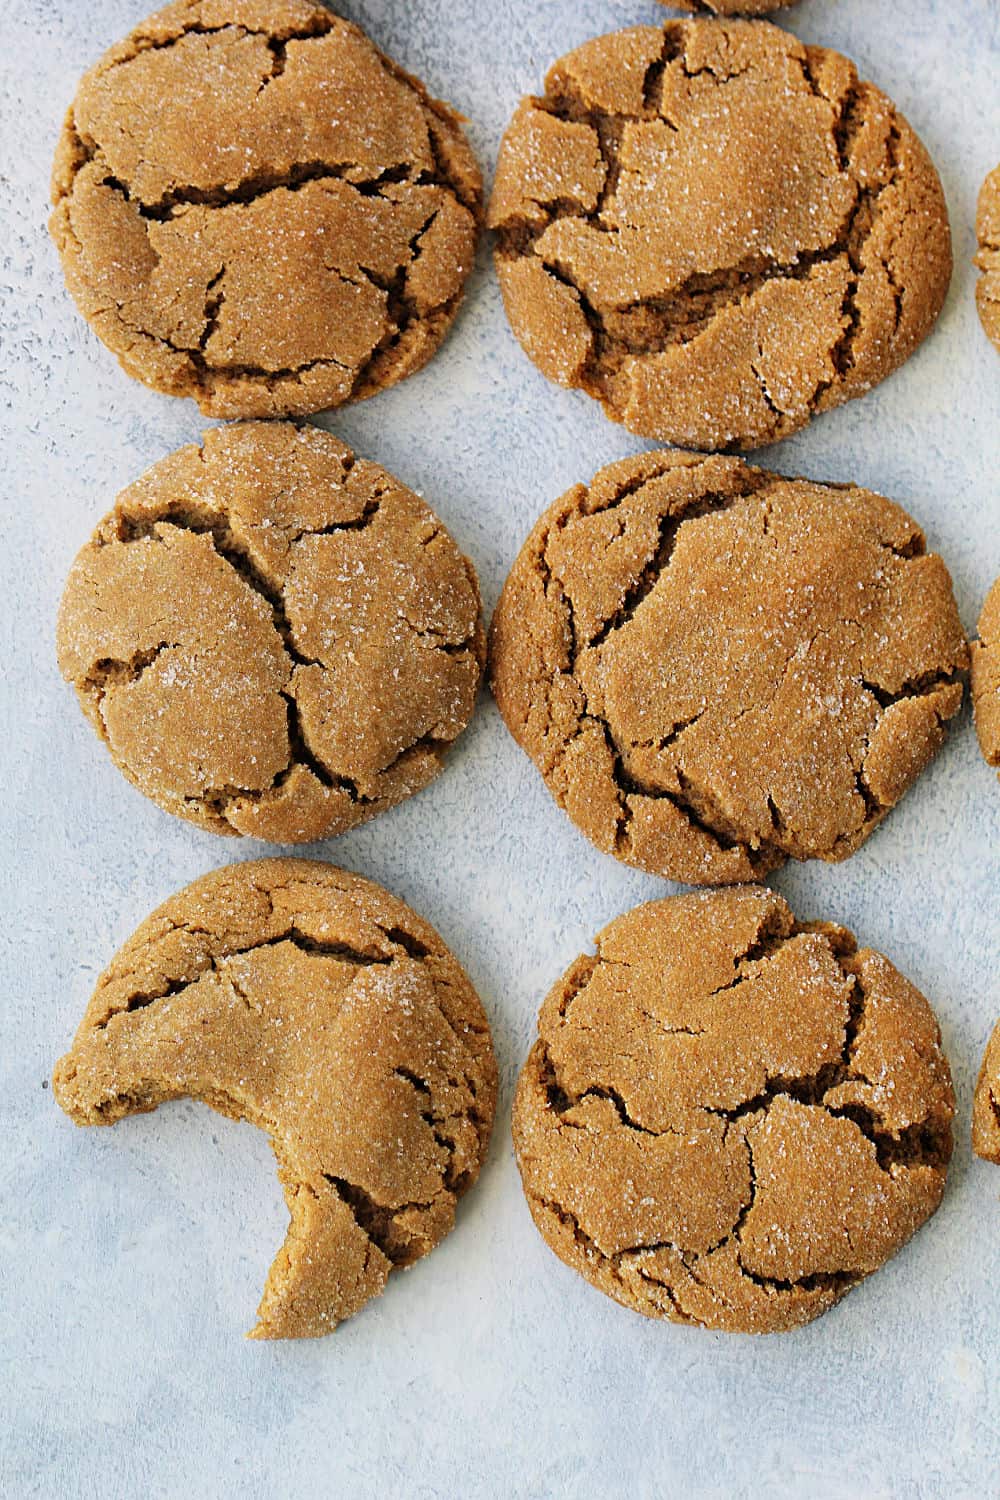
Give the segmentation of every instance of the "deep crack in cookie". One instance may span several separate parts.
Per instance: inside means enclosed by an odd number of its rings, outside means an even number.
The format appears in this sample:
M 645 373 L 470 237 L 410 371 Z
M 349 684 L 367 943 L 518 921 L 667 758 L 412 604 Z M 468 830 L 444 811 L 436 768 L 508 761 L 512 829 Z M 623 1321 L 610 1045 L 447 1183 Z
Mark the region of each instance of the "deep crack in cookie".
M 415 371 L 434 353 L 454 319 L 474 257 L 481 206 L 481 175 L 454 112 L 379 52 L 360 29 L 309 0 L 179 0 L 142 23 L 84 76 L 65 123 L 54 166 L 52 228 L 70 290 L 85 318 L 130 374 L 161 391 L 194 397 L 204 413 L 221 417 L 298 415 L 367 397 Z
M 702 20 L 633 28 L 593 40 L 557 62 L 547 74 L 545 97 L 523 99 L 503 139 L 489 213 L 496 238 L 496 263 L 508 317 L 525 350 L 547 377 L 599 399 L 608 415 L 645 437 L 706 449 L 769 443 L 802 427 L 814 414 L 862 394 L 898 366 L 930 331 L 944 299 L 951 272 L 950 235 L 941 184 L 923 146 L 891 102 L 844 58 L 828 49 L 808 47 L 770 23 Z
M 643 1314 L 727 1331 L 776 1332 L 810 1321 L 896 1252 L 939 1205 L 952 1147 L 953 1089 L 936 1021 L 926 1001 L 883 955 L 857 947 L 850 933 L 828 924 L 799 924 L 782 898 L 767 890 L 744 889 L 678 897 L 641 906 L 612 922 L 597 939 L 597 954 L 579 957 L 545 999 L 539 1019 L 539 1036 L 522 1071 L 514 1106 L 514 1142 L 525 1195 L 538 1230 L 559 1257 L 607 1295 Z
M 370 818 L 427 785 L 441 769 L 443 755 L 471 718 L 486 653 L 476 574 L 425 502 L 376 464 L 360 459 L 328 432 L 284 422 L 253 422 L 218 428 L 158 463 L 123 493 L 73 564 L 60 607 L 57 640 L 60 667 L 124 776 L 161 807 L 213 831 L 293 844 L 331 836 Z
M 732 459 L 674 452 L 648 453 L 612 464 L 550 506 L 525 542 L 504 587 L 491 627 L 491 683 L 511 734 L 533 759 L 558 803 L 599 848 L 652 873 L 697 885 L 758 879 L 788 857 L 839 860 L 857 849 L 919 774 L 943 741 L 945 722 L 959 710 L 968 650 L 947 570 L 914 521 L 892 502 L 865 490 L 786 479 Z
M 264 1339 L 325 1335 L 382 1290 L 391 1271 L 423 1257 L 452 1229 L 457 1199 L 475 1182 L 486 1151 L 495 1110 L 497 1076 L 488 1022 L 467 976 L 431 927 L 385 889 L 354 875 L 314 861 L 272 859 L 230 866 L 203 877 L 166 902 L 136 930 L 101 977 L 70 1051 L 54 1069 L 54 1097 L 77 1124 L 107 1125 L 185 1095 L 262 1128 L 271 1139 L 291 1220 L 285 1243 L 271 1267 L 252 1336 Z

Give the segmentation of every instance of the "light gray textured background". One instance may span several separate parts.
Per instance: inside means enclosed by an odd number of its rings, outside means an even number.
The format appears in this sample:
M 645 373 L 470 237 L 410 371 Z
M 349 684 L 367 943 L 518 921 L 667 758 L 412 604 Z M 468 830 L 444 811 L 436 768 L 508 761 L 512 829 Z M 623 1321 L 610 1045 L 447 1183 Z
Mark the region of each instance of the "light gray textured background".
M 287 1221 L 264 1137 L 187 1101 L 105 1131 L 76 1131 L 57 1110 L 45 1081 L 77 1024 L 96 974 L 141 917 L 176 888 L 219 863 L 264 851 L 195 831 L 155 809 L 119 777 L 55 671 L 52 625 L 69 561 L 122 485 L 203 427 L 195 408 L 131 383 L 72 310 L 44 227 L 50 151 L 79 72 L 144 14 L 143 0 L 0 0 L 2 203 L 2 682 L 0 1172 L 0 1493 L 16 1497 L 477 1496 L 935 1497 L 997 1494 L 1000 1483 L 1000 1171 L 970 1160 L 966 1131 L 975 1069 L 1000 1004 L 997 921 L 1000 788 L 979 758 L 967 713 L 937 763 L 862 852 L 842 866 L 788 869 L 775 880 L 801 916 L 837 919 L 891 955 L 936 1004 L 960 1094 L 959 1145 L 943 1209 L 907 1249 L 824 1319 L 797 1333 L 759 1341 L 649 1323 L 608 1302 L 555 1260 L 534 1231 L 520 1193 L 507 1130 L 510 1094 L 545 989 L 609 917 L 666 888 L 599 855 L 565 822 L 485 698 L 443 778 L 407 806 L 317 852 L 384 882 L 435 923 L 472 974 L 492 1019 L 505 1086 L 490 1160 L 450 1239 L 353 1321 L 324 1341 L 270 1346 L 241 1339 Z M 973 224 L 976 187 L 1000 156 L 1000 4 L 995 0 L 805 0 L 785 22 L 804 38 L 841 48 L 895 98 L 923 137 L 942 174 L 953 219 L 957 271 L 938 331 L 906 367 L 867 398 L 826 417 L 764 458 L 783 472 L 865 483 L 908 505 L 950 565 L 967 628 L 1000 564 L 1000 363 L 974 317 Z M 521 541 L 544 504 L 609 460 L 640 447 L 585 398 L 549 387 L 514 345 L 485 253 L 455 332 L 428 370 L 369 404 L 322 420 L 426 495 L 477 565 L 489 609 Z M 344 11 L 472 120 L 471 137 L 489 169 L 508 113 L 557 55 L 593 34 L 662 13 L 646 0 L 351 0 Z

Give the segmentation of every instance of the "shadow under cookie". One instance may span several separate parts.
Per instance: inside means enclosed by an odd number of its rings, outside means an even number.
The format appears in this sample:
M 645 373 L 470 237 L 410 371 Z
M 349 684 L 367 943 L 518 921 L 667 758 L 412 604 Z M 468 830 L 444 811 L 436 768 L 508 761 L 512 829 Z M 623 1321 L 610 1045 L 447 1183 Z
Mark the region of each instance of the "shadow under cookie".
M 211 831 L 295 844 L 334 835 L 374 816 L 425 786 L 440 772 L 443 754 L 471 718 L 486 653 L 475 572 L 425 502 L 383 470 L 318 428 L 261 422 L 211 429 L 199 446 L 178 450 L 125 490 L 72 566 L 60 608 L 57 635 L 59 665 L 124 776 L 160 806 Z

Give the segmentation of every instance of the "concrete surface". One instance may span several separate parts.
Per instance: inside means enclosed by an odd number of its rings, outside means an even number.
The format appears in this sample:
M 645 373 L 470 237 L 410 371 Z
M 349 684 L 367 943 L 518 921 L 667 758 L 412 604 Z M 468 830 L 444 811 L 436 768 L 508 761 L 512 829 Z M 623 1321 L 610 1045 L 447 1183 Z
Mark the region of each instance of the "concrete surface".
M 511 1088 L 545 989 L 610 916 L 666 888 L 594 852 L 558 812 L 486 697 L 443 778 L 410 804 L 317 852 L 386 883 L 435 923 L 472 974 L 492 1018 L 505 1085 L 491 1159 L 451 1238 L 330 1339 L 295 1346 L 242 1340 L 286 1219 L 265 1138 L 186 1101 L 104 1132 L 75 1130 L 56 1109 L 46 1082 L 82 1011 L 97 971 L 150 908 L 197 874 L 262 847 L 222 842 L 167 817 L 122 781 L 54 667 L 54 612 L 69 561 L 122 485 L 203 427 L 194 405 L 156 396 L 128 379 L 71 308 L 45 228 L 50 152 L 79 72 L 144 14 L 143 0 L 3 0 L 0 385 L 3 407 L 2 809 L 0 962 L 0 1491 L 11 1497 L 476 1496 L 923 1497 L 996 1494 L 1000 1447 L 1000 1171 L 970 1159 L 966 1130 L 975 1070 L 1000 1004 L 997 919 L 1000 787 L 980 760 L 966 712 L 937 763 L 864 850 L 843 866 L 791 868 L 775 880 L 801 916 L 837 919 L 889 954 L 938 1007 L 960 1097 L 959 1146 L 941 1213 L 895 1261 L 807 1330 L 762 1341 L 647 1323 L 606 1301 L 555 1260 L 533 1229 L 519 1190 L 507 1129 Z M 1000 157 L 1000 9 L 995 0 L 806 0 L 784 18 L 800 36 L 844 50 L 900 103 L 941 169 L 953 219 L 957 271 L 938 331 L 904 369 L 864 400 L 824 417 L 763 459 L 784 472 L 865 483 L 905 503 L 949 562 L 968 628 L 1000 563 L 1000 363 L 974 316 L 973 223 L 977 185 Z M 588 399 L 549 387 L 514 344 L 485 252 L 454 335 L 426 372 L 366 405 L 321 420 L 425 494 L 478 566 L 488 609 L 536 513 L 569 484 L 642 444 L 611 425 Z M 556 56 L 594 33 L 662 14 L 647 0 L 352 0 L 344 9 L 397 58 L 465 112 L 487 168 L 514 103 Z

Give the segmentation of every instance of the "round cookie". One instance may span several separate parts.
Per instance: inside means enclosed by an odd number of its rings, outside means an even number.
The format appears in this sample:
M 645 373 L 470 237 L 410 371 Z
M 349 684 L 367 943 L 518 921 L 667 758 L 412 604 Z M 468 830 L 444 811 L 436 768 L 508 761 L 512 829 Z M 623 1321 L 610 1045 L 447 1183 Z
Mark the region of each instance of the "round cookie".
M 787 858 L 841 860 L 860 846 L 941 745 L 945 722 L 959 710 L 968 650 L 944 563 L 926 550 L 921 529 L 896 504 L 866 490 L 785 479 L 732 458 L 649 452 L 611 465 L 552 504 L 529 535 L 506 581 L 491 627 L 491 675 L 494 695 L 510 732 L 536 763 L 557 802 L 597 847 L 647 871 L 691 884 L 724 884 L 760 878 Z
M 950 236 L 942 187 L 925 149 L 893 104 L 841 55 L 803 43 L 769 23 L 697 19 L 629 29 L 593 40 L 562 58 L 547 73 L 545 97 L 523 99 L 503 139 L 489 213 L 496 236 L 496 263 L 508 319 L 528 355 L 548 378 L 598 398 L 608 415 L 640 435 L 705 450 L 770 443 L 804 426 L 813 415 L 862 394 L 903 362 L 929 332 L 944 300 L 951 272 Z
M 1000 351 L 1000 165 L 984 181 L 979 195 L 976 224 L 978 247 L 975 263 L 981 272 L 976 289 L 977 308 L 983 328 L 996 347 Z
M 987 597 L 978 624 L 979 638 L 971 644 L 971 688 L 975 721 L 980 747 L 987 764 L 1000 770 L 1000 579 L 997 579 Z
M 485 646 L 475 572 L 425 502 L 380 468 L 318 428 L 260 421 L 217 428 L 160 462 L 123 492 L 73 564 L 62 600 L 56 633 L 60 668 L 124 776 L 161 807 L 215 832 L 291 844 L 331 836 L 366 820 L 424 787 L 440 771 L 443 753 L 469 721 L 483 669 Z
M 540 1009 L 539 1035 L 521 1074 L 514 1105 L 514 1143 L 525 1195 L 538 1230 L 559 1257 L 607 1295 L 638 1312 L 719 1330 L 761 1333 L 785 1330 L 818 1316 L 897 1251 L 940 1204 L 952 1145 L 953 1091 L 936 1021 L 926 1001 L 883 955 L 856 947 L 852 934 L 827 924 L 799 924 L 779 895 L 749 888 L 677 897 L 641 906 L 608 925 L 597 939 L 597 954 L 577 958 Z
M 53 1080 L 56 1101 L 77 1124 L 106 1125 L 180 1096 L 200 1099 L 225 1115 L 257 1125 L 269 1134 L 292 1223 L 268 1276 L 253 1338 L 288 1338 L 324 1335 L 383 1289 L 389 1273 L 431 1251 L 453 1226 L 456 1201 L 475 1181 L 486 1151 L 496 1103 L 497 1075 L 488 1023 L 469 979 L 433 929 L 396 898 L 374 883 L 317 861 L 271 859 L 217 869 L 168 900 L 137 929 L 101 976 L 69 1053 L 57 1063 Z
M 361 30 L 310 0 L 178 0 L 144 21 L 84 76 L 65 122 L 53 169 L 51 231 L 59 249 L 67 284 L 81 312 L 129 374 L 160 391 L 195 398 L 203 412 L 220 418 L 302 414 L 370 396 L 420 368 L 434 352 L 454 319 L 473 260 L 481 211 L 481 175 L 455 114 L 377 49 Z
M 974 1096 L 972 1126 L 972 1144 L 974 1152 L 983 1159 L 1000 1164 L 1000 1022 L 998 1022 L 989 1040 L 981 1065 Z

